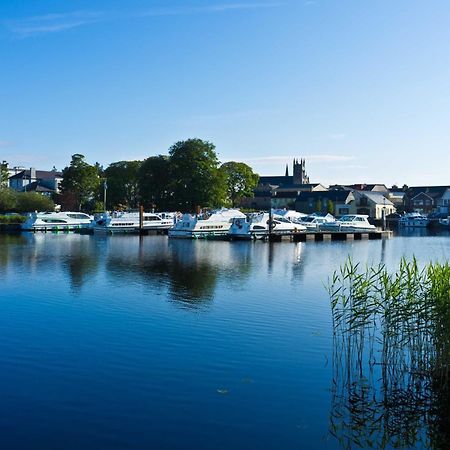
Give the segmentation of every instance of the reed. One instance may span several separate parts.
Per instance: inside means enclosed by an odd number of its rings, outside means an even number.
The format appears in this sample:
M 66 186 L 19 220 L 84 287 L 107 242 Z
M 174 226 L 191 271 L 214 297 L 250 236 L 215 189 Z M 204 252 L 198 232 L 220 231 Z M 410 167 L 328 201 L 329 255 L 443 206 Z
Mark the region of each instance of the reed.
M 331 303 L 334 336 L 333 379 L 333 405 L 331 419 L 331 431 L 342 440 L 343 448 L 350 448 L 352 443 L 364 446 L 382 448 L 387 446 L 414 447 L 419 443 L 432 447 L 442 438 L 442 419 L 446 425 L 449 417 L 442 417 L 443 393 L 450 393 L 450 263 L 433 263 L 421 268 L 415 259 L 409 261 L 402 259 L 396 271 L 391 274 L 384 264 L 372 267 L 363 267 L 350 259 L 330 278 L 328 287 Z

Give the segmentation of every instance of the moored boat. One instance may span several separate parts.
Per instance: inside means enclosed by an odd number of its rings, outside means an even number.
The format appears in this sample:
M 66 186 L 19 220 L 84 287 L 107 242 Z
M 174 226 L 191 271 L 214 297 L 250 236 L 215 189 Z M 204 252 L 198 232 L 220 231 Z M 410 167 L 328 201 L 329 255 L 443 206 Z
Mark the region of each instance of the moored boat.
M 404 215 L 399 219 L 398 224 L 399 226 L 406 227 L 416 227 L 423 228 L 428 226 L 429 224 L 429 219 L 425 216 L 419 213 L 413 212 L 412 213 L 408 213 Z
M 234 219 L 229 231 L 229 235 L 230 239 L 242 240 L 263 239 L 269 235 L 269 231 L 270 217 L 268 213 L 262 212 L 253 214 L 246 218 L 238 218 Z M 278 215 L 274 215 L 272 219 L 272 234 L 287 234 L 305 231 L 307 228 L 299 223 L 295 223 Z
M 21 226 L 22 231 L 70 231 L 89 228 L 92 226 L 93 221 L 93 217 L 85 213 L 68 211 L 66 212 L 39 212 L 29 213 L 25 221 Z
M 246 216 L 241 211 L 234 209 L 223 209 L 214 211 L 209 214 L 198 215 L 184 214 L 175 224 L 173 228 L 169 230 L 168 235 L 171 238 L 213 238 L 227 235 L 231 225 L 234 219 L 246 219 Z
M 333 215 L 329 214 L 324 215 L 312 214 L 308 216 L 302 218 L 298 223 L 306 227 L 307 231 L 319 231 L 320 227 L 325 224 L 333 222 L 336 220 Z
M 140 212 L 116 212 L 111 214 L 106 213 L 97 219 L 93 228 L 95 233 L 104 233 L 108 234 L 119 233 L 128 233 L 137 232 L 140 228 Z M 143 217 L 142 230 L 166 230 L 170 228 L 174 225 L 174 217 L 173 213 L 150 213 L 144 212 Z
M 376 227 L 368 222 L 368 215 L 354 214 L 348 214 L 350 215 L 345 215 L 335 221 L 323 223 L 320 227 L 320 231 L 343 232 L 371 232 L 376 231 Z

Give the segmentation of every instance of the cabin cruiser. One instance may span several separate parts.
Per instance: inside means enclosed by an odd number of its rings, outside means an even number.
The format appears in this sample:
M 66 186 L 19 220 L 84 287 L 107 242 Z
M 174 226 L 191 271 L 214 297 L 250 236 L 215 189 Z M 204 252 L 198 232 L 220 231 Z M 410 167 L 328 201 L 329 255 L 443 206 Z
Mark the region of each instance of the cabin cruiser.
M 139 230 L 140 226 L 140 212 L 115 212 L 111 214 L 106 213 L 102 215 L 97 219 L 93 228 L 95 233 L 105 233 L 109 234 L 116 233 L 120 233 L 135 232 Z M 174 224 L 174 213 L 152 213 L 144 212 L 143 217 L 142 230 L 165 230 L 171 228 Z
M 185 214 L 177 221 L 172 229 L 168 231 L 169 238 L 209 238 L 227 235 L 233 220 L 237 218 L 245 220 L 246 216 L 241 211 L 234 209 L 222 209 L 214 211 L 209 214 L 195 215 Z
M 272 209 L 272 212 L 274 216 L 282 217 L 292 222 L 297 222 L 301 220 L 305 217 L 307 217 L 307 214 L 298 212 L 294 210 L 284 209 Z
M 69 231 L 88 228 L 92 227 L 93 217 L 81 212 L 72 212 L 68 211 L 66 212 L 39 212 L 29 213 L 26 217 L 25 221 L 21 226 L 22 231 Z
M 368 215 L 353 214 L 351 215 L 345 215 L 337 220 L 330 222 L 323 223 L 320 227 L 320 231 L 348 232 L 371 232 L 376 231 L 376 227 L 368 222 Z
M 408 213 L 404 215 L 399 219 L 398 224 L 399 226 L 408 227 L 418 227 L 422 228 L 427 227 L 429 223 L 429 219 L 421 214 L 416 212 L 411 212 L 413 213 Z
M 443 218 L 439 219 L 439 225 L 442 227 L 446 228 L 450 228 L 450 216 L 449 216 L 445 219 Z
M 268 213 L 263 212 L 253 214 L 246 218 L 236 218 L 234 219 L 229 231 L 229 235 L 230 239 L 250 240 L 253 239 L 262 239 L 269 235 L 269 225 L 270 217 Z M 289 234 L 291 233 L 305 231 L 307 228 L 299 223 L 295 223 L 279 215 L 273 215 L 272 222 L 272 233 L 277 234 Z
M 303 217 L 298 223 L 306 227 L 307 231 L 319 231 L 320 227 L 324 224 L 332 222 L 336 220 L 333 215 L 329 214 L 323 215 L 314 214 Z

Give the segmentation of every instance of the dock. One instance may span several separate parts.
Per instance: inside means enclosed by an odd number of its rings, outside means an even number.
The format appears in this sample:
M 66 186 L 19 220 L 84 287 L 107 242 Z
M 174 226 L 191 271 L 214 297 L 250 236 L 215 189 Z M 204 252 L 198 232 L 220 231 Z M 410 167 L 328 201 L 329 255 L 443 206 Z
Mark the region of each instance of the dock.
M 363 240 L 372 240 L 387 239 L 393 237 L 393 232 L 389 229 L 384 231 L 360 232 L 340 232 L 342 231 L 333 232 L 326 231 L 320 232 L 303 232 L 280 234 L 273 233 L 267 236 L 268 242 L 280 242 L 284 241 L 301 242 L 316 241 L 314 242 L 329 241 L 340 241 Z

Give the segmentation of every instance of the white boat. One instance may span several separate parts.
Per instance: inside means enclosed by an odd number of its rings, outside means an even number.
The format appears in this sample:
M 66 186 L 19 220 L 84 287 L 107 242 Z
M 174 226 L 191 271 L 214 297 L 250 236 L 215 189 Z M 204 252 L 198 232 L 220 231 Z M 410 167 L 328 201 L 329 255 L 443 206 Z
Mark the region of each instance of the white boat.
M 170 238 L 212 238 L 227 235 L 233 219 L 239 218 L 245 220 L 246 216 L 241 211 L 234 209 L 223 209 L 214 211 L 207 215 L 198 215 L 184 214 L 175 224 L 173 228 L 169 230 L 168 234 Z
M 333 222 L 336 220 L 333 215 L 329 214 L 323 215 L 312 214 L 302 218 L 298 223 L 305 226 L 308 231 L 319 231 L 320 227 L 325 224 Z
M 22 231 L 70 231 L 79 229 L 90 228 L 93 223 L 93 217 L 81 212 L 72 212 L 68 211 L 66 212 L 41 212 L 29 213 L 25 221 L 21 226 Z
M 269 223 L 270 217 L 268 213 L 263 212 L 253 214 L 246 218 L 238 218 L 234 219 L 229 231 L 229 235 L 230 239 L 248 240 L 255 239 L 261 239 L 269 235 Z M 272 219 L 272 233 L 277 234 L 287 234 L 306 231 L 306 227 L 299 223 L 295 223 L 279 215 L 274 215 Z
M 450 217 L 449 215 L 446 219 L 442 218 L 443 219 L 439 219 L 439 225 L 445 228 L 450 228 Z
M 427 227 L 429 223 L 429 219 L 421 214 L 416 212 L 411 212 L 413 213 L 408 213 L 404 215 L 399 219 L 398 224 L 399 226 L 406 227 L 418 227 L 422 228 Z
M 294 210 L 284 209 L 272 209 L 273 216 L 277 216 L 282 217 L 292 222 L 297 222 L 303 218 L 307 216 L 307 214 L 298 212 Z
M 116 212 L 111 214 L 105 213 L 97 219 L 93 228 L 95 233 L 105 233 L 109 234 L 116 233 L 126 233 L 138 231 L 140 226 L 140 212 Z M 147 230 L 165 230 L 174 226 L 174 213 L 152 213 L 144 212 L 143 219 L 142 229 Z
M 355 214 L 351 215 L 345 215 L 338 219 L 332 222 L 328 222 L 324 223 L 320 226 L 320 231 L 345 232 L 371 232 L 376 231 L 376 227 L 368 222 L 368 215 Z

